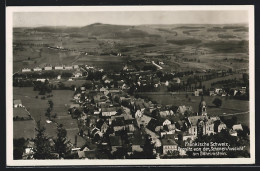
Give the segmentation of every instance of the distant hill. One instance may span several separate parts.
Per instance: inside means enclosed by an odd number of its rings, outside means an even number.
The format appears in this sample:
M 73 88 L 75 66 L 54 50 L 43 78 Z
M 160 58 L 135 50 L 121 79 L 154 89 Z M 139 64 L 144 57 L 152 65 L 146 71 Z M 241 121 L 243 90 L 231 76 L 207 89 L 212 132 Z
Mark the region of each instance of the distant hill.
M 96 23 L 94 24 L 88 25 L 80 28 L 79 31 L 84 33 L 85 32 L 89 33 L 87 34 L 98 35 L 106 33 L 114 33 L 124 30 L 131 28 L 131 26 L 114 25 L 106 24 Z
M 64 26 L 54 27 L 49 26 L 30 28 L 14 28 L 14 31 L 17 32 L 24 30 L 31 32 L 35 32 L 33 31 L 40 32 L 61 33 L 65 33 L 69 34 L 74 37 L 98 37 L 102 38 L 123 39 L 133 38 L 148 37 L 160 37 L 160 35 L 158 34 L 151 34 L 145 30 L 142 29 L 142 27 L 127 25 L 115 25 L 98 23 L 94 23 L 86 26 L 80 27 L 68 27 Z M 153 30 L 152 33 L 154 33 Z
M 48 32 L 55 33 L 59 33 L 63 32 L 66 33 L 72 32 L 76 32 L 80 29 L 77 27 L 72 27 L 60 26 L 56 27 L 52 26 L 42 26 L 42 27 L 26 28 L 21 28 L 28 31 Z M 14 28 L 14 30 L 18 30 L 20 28 Z
M 82 34 L 86 34 L 89 36 L 97 36 L 105 38 L 113 38 L 118 39 L 123 38 L 121 39 L 127 38 L 131 38 L 150 37 L 161 37 L 158 35 L 150 34 L 143 30 L 139 30 L 138 27 L 125 25 L 114 25 L 106 24 L 97 23 L 93 24 L 83 27 L 80 28 L 79 31 Z

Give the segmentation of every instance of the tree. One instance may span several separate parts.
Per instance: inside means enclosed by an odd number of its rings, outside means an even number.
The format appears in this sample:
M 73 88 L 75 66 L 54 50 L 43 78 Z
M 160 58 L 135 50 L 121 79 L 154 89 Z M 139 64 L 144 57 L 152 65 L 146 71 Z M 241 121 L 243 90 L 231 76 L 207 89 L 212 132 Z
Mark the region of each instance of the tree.
M 51 109 L 53 108 L 53 102 L 54 101 L 50 100 L 48 102 Z
M 76 119 L 81 115 L 81 111 L 79 109 L 75 109 L 75 110 L 72 114 L 72 118 L 75 119 Z
M 120 99 L 117 95 L 116 97 L 115 95 L 114 102 L 119 103 Z
M 128 102 L 125 100 L 124 99 L 121 103 L 121 105 L 125 107 L 129 107 L 129 102 Z
M 50 121 L 50 119 L 51 113 L 47 110 L 45 114 L 46 118 L 47 116 Z
M 56 117 L 57 119 L 57 113 L 55 113 L 52 117 L 55 119 Z
M 22 159 L 22 156 L 24 151 L 24 147 L 26 140 L 24 138 L 20 138 L 18 139 L 14 139 L 13 142 L 13 147 L 14 145 L 13 150 L 13 157 L 15 160 L 18 159 Z
M 220 107 L 222 104 L 222 100 L 218 98 L 215 98 L 212 103 L 217 107 Z
M 160 114 L 159 109 L 156 109 L 152 111 L 151 116 L 156 119 L 160 118 Z
M 62 156 L 67 155 L 70 150 L 69 145 L 68 147 L 69 140 L 68 142 L 66 135 L 67 137 L 67 133 L 66 129 L 64 129 L 62 124 L 61 124 L 57 126 L 57 139 L 54 140 L 55 144 L 55 151 L 60 155 L 58 156 Z
M 143 150 L 144 154 L 144 157 L 147 159 L 155 159 L 155 155 L 153 153 L 154 146 L 151 141 L 153 140 L 148 136 L 146 136 L 145 141 L 145 143 L 143 148 L 144 152 Z
M 48 107 L 50 108 L 47 108 L 45 115 L 47 118 L 48 116 L 49 121 L 50 119 L 52 108 Z
M 60 82 L 58 85 L 58 88 L 61 89 L 61 90 L 66 88 L 64 83 Z
M 246 85 L 248 85 L 249 81 L 249 75 L 246 73 L 244 73 L 243 76 L 243 80 Z
M 163 76 L 163 72 L 161 71 L 157 71 L 156 73 L 157 77 L 161 78 Z
M 39 95 L 45 95 L 46 93 L 44 89 L 42 89 L 41 91 L 40 89 Z
M 120 115 L 123 113 L 123 109 L 121 108 L 120 107 L 117 111 L 117 114 Z
M 48 137 L 45 134 L 45 127 L 41 126 L 40 119 L 37 123 L 37 127 L 36 130 L 37 134 L 35 140 L 34 138 L 35 148 L 33 149 L 34 151 L 34 158 L 37 159 L 51 159 L 52 157 L 51 152 L 51 148 Z
M 113 151 L 112 158 L 115 159 L 124 159 L 127 155 L 127 150 L 124 148 L 118 148 L 114 153 Z

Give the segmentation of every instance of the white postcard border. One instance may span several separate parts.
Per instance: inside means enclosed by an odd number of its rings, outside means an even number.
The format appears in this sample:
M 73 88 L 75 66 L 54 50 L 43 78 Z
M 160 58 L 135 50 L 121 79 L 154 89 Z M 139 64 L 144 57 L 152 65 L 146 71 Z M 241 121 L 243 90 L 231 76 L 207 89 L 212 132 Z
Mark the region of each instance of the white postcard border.
M 188 6 L 83 6 L 56 6 L 48 7 L 44 6 L 38 7 L 7 7 L 6 10 L 6 136 L 6 166 L 52 166 L 65 165 L 63 166 L 72 165 L 144 165 L 196 165 L 213 164 L 217 165 L 222 164 L 255 164 L 255 90 L 255 56 L 254 52 L 255 48 L 254 43 L 254 5 L 224 5 L 212 6 L 208 5 L 202 6 L 193 6 Z M 13 71 L 13 51 L 12 47 L 13 36 L 12 32 L 13 24 L 13 12 L 60 12 L 64 11 L 68 12 L 91 11 L 173 11 L 171 10 L 180 11 L 188 10 L 190 11 L 231 10 L 244 10 L 248 11 L 249 17 L 249 50 L 250 96 L 250 158 L 227 158 L 193 159 L 136 159 L 128 160 L 130 159 L 118 160 L 13 160 L 13 120 L 12 116 L 13 110 L 12 106 L 13 100 L 13 85 L 12 81 Z

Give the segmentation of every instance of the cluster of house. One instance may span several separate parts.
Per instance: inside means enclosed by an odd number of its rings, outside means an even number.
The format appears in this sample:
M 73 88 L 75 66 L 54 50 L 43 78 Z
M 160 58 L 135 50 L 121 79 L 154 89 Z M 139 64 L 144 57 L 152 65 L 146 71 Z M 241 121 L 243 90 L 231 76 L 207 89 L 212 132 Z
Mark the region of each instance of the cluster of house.
M 147 137 L 151 137 L 151 142 L 154 146 L 154 152 L 159 158 L 162 156 L 172 154 L 177 151 L 180 155 L 185 156 L 186 154 L 182 147 L 183 143 L 179 142 L 191 142 L 199 136 L 219 133 L 224 129 L 228 129 L 225 123 L 222 122 L 219 117 L 211 117 L 207 115 L 207 107 L 206 102 L 202 99 L 199 105 L 199 110 L 196 116 L 192 116 L 193 111 L 192 107 L 183 105 L 174 108 L 168 108 L 163 106 L 141 98 L 134 98 L 127 93 L 130 87 L 125 83 L 128 81 L 120 80 L 116 82 L 117 86 L 114 86 L 115 82 L 109 75 L 105 74 L 99 81 L 92 81 L 94 90 L 90 90 L 83 86 L 75 88 L 74 103 L 69 106 L 69 112 L 73 117 L 78 119 L 79 130 L 79 135 L 85 139 L 86 145 L 78 148 L 76 143 L 73 150 L 77 152 L 79 158 L 97 158 L 98 151 L 102 149 L 108 151 L 112 154 L 124 147 L 129 155 L 139 152 L 143 152 Z M 157 77 L 156 74 L 150 71 L 135 71 L 130 65 L 123 68 L 127 77 L 138 84 L 144 86 L 152 82 L 156 88 L 161 85 L 167 86 L 171 83 L 180 84 L 181 80 L 177 77 L 170 81 L 160 82 L 160 78 Z M 57 66 L 55 67 L 47 66 L 43 68 L 34 68 L 33 71 L 49 70 L 70 70 L 80 68 L 76 65 L 72 66 Z M 238 124 L 229 129 L 230 136 L 238 136 L 238 130 L 243 130 L 242 124 Z M 221 95 L 225 93 L 221 88 L 210 89 L 210 95 Z M 203 89 L 196 89 L 194 95 L 198 96 L 203 93 Z M 22 104 L 18 101 L 14 101 L 14 106 L 18 107 Z M 82 71 L 78 70 L 77 77 L 82 76 Z M 86 70 L 93 69 L 93 67 L 85 66 Z M 113 77 L 120 77 L 120 74 L 114 74 Z M 158 110 L 158 115 L 153 114 Z
M 209 91 L 209 96 L 226 96 L 230 95 L 232 96 L 236 96 L 236 95 L 239 91 L 241 94 L 245 94 L 246 92 L 246 87 L 238 87 L 240 88 L 235 88 L 229 89 L 233 91 L 233 93 L 229 94 L 222 88 L 210 88 Z M 194 90 L 194 96 L 199 96 L 203 95 L 203 89 L 198 89 Z
M 154 146 L 154 153 L 158 155 L 158 156 L 170 154 L 177 150 L 179 154 L 185 156 L 186 152 L 179 148 L 180 144 L 179 141 L 192 141 L 200 135 L 208 135 L 217 133 L 224 129 L 227 129 L 226 125 L 221 121 L 219 117 L 213 117 L 207 116 L 206 106 L 206 102 L 202 99 L 199 105 L 199 111 L 196 116 L 192 116 L 184 117 L 186 112 L 192 112 L 192 107 L 183 105 L 177 107 L 176 110 L 168 109 L 163 108 L 160 104 L 154 104 L 150 101 L 139 98 L 137 99 L 130 96 L 124 91 L 124 86 L 117 88 L 108 88 L 102 87 L 95 90 L 87 90 L 83 87 L 80 88 L 81 92 L 76 94 L 74 97 L 75 102 L 78 102 L 77 106 L 72 106 L 73 110 L 81 109 L 81 113 L 78 119 L 83 123 L 81 127 L 81 135 L 87 139 L 92 139 L 95 143 L 100 144 L 109 149 L 112 154 L 119 149 L 127 147 L 128 153 L 129 155 L 135 152 L 142 152 L 143 150 L 146 136 L 150 137 Z M 90 143 L 83 149 L 78 151 L 79 157 L 82 158 L 95 158 L 95 151 L 98 150 L 98 147 Z M 237 131 L 241 127 L 238 125 L 234 125 L 230 131 L 230 135 L 237 136 Z M 157 109 L 159 112 L 159 117 L 156 117 L 151 114 Z M 125 138 L 122 134 L 123 130 L 127 136 Z
M 134 85 L 136 85 L 136 82 L 138 86 L 146 86 L 152 84 L 153 86 L 153 87 L 157 88 L 161 86 L 166 86 L 166 87 L 170 85 L 171 84 L 175 84 L 180 85 L 181 81 L 181 79 L 177 77 L 173 78 L 172 80 L 164 81 L 165 82 L 160 81 L 160 79 L 156 74 L 151 71 L 135 71 L 129 70 L 129 66 L 125 66 L 123 70 L 126 71 L 126 76 L 129 78 L 126 78 L 134 82 Z M 130 67 L 131 69 L 131 66 Z
M 23 107 L 22 102 L 20 99 L 14 99 L 13 102 L 13 106 L 14 108 Z
M 59 65 L 55 66 L 47 65 L 48 66 L 40 67 L 38 66 L 31 69 L 29 68 L 24 68 L 23 67 L 22 72 L 30 72 L 35 71 L 35 72 L 39 71 L 43 71 L 58 70 L 72 70 L 79 69 L 79 66 L 77 65 Z
M 233 93 L 234 97 L 239 91 L 242 95 L 245 94 L 246 94 L 246 87 L 238 87 L 240 88 L 235 88 L 231 89 L 234 91 L 234 95 Z
M 77 118 L 79 122 L 79 135 L 85 139 L 86 143 L 84 147 L 77 148 L 77 144 L 75 144 L 76 150 L 79 158 L 97 158 L 97 154 L 100 148 L 110 151 L 111 154 L 122 148 L 126 148 L 128 154 L 130 155 L 136 152 L 143 152 L 147 136 L 151 138 L 151 142 L 154 146 L 153 153 L 160 157 L 160 156 L 172 154 L 177 151 L 180 155 L 185 156 L 186 152 L 181 148 L 183 143 L 179 143 L 187 141 L 191 142 L 199 136 L 219 133 L 224 129 L 228 129 L 225 123 L 222 122 L 219 117 L 211 117 L 207 115 L 207 107 L 206 102 L 202 98 L 199 106 L 199 110 L 196 116 L 193 116 L 193 110 L 191 106 L 182 105 L 175 108 L 168 108 L 163 106 L 141 98 L 134 98 L 127 93 L 130 87 L 126 83 L 127 81 L 121 80 L 117 81 L 116 86 L 114 80 L 105 74 L 100 81 L 92 81 L 93 87 L 92 91 L 83 86 L 75 88 L 74 103 L 69 105 L 69 112 L 73 118 Z M 122 69 L 126 71 L 126 75 L 129 79 L 137 82 L 137 84 L 145 86 L 149 83 L 154 83 L 154 88 L 163 85 L 167 86 L 171 83 L 168 81 L 162 83 L 155 73 L 148 71 L 143 71 L 137 72 L 131 69 L 131 67 L 126 66 Z M 40 69 L 49 70 L 64 70 L 77 69 L 73 65 L 69 68 L 62 66 L 53 67 L 47 66 Z M 230 135 L 237 136 L 237 131 L 243 129 L 241 124 L 236 124 L 229 131 Z M 223 94 L 223 89 L 212 89 L 212 94 Z M 177 84 L 181 84 L 181 79 L 175 78 L 171 81 Z M 203 89 L 197 89 L 194 94 L 198 96 L 202 93 Z M 20 106 L 20 101 L 14 102 L 14 106 Z M 78 71 L 78 77 L 82 76 L 82 72 Z M 113 77 L 120 76 L 120 74 L 114 74 Z M 156 113 L 158 110 L 158 116 Z

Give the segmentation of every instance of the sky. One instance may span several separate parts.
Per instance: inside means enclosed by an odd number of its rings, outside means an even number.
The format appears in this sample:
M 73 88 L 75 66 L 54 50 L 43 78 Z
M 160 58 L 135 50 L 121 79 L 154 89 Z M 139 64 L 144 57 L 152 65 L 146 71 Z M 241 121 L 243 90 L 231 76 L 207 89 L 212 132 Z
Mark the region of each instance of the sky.
M 131 25 L 154 24 L 223 24 L 244 23 L 248 23 L 248 11 L 214 11 L 209 11 L 102 11 L 98 12 L 94 11 L 90 12 L 15 12 L 13 15 L 13 23 L 14 27 L 28 27 L 51 26 L 84 26 L 95 23 L 113 24 L 120 25 Z

